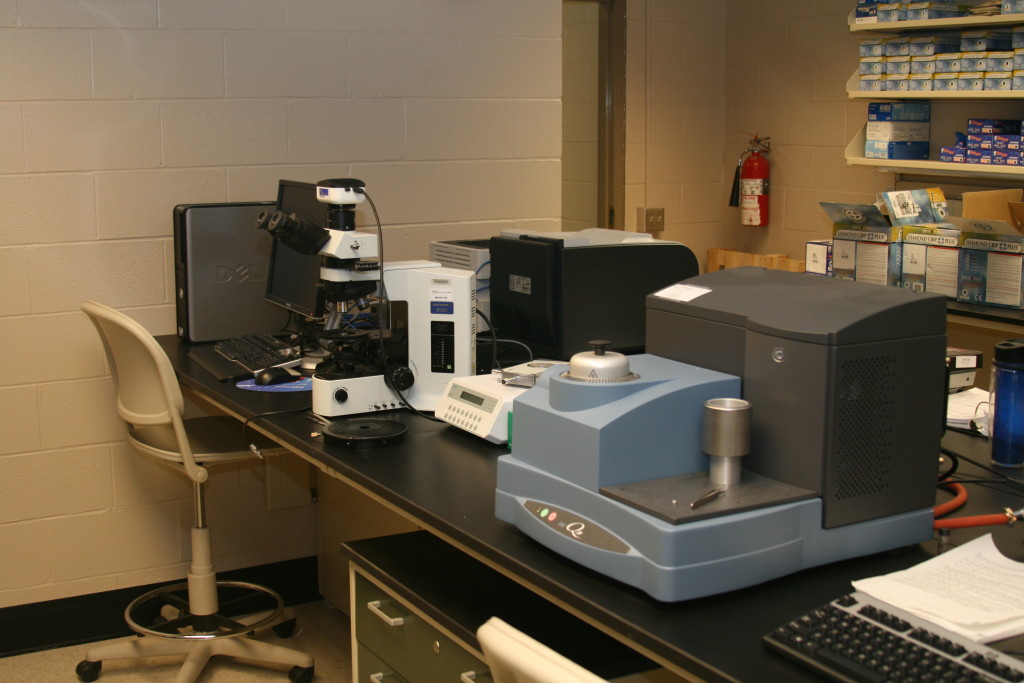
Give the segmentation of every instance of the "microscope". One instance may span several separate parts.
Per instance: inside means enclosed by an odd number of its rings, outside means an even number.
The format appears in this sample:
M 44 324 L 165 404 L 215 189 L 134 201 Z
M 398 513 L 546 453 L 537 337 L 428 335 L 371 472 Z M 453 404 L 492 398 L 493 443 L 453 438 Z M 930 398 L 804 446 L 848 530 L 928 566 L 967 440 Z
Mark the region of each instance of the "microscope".
M 268 231 L 284 245 L 304 254 L 321 255 L 320 285 L 324 290 L 327 312 L 319 342 L 329 352 L 313 374 L 313 412 L 326 417 L 367 413 L 404 407 L 433 411 L 450 377 L 474 374 L 475 365 L 475 292 L 473 272 L 447 268 L 430 261 L 381 262 L 379 234 L 356 230 L 356 206 L 368 200 L 363 181 L 352 178 L 322 180 L 315 185 L 316 199 L 328 206 L 326 227 L 322 227 L 295 213 L 266 212 L 257 219 L 257 227 Z

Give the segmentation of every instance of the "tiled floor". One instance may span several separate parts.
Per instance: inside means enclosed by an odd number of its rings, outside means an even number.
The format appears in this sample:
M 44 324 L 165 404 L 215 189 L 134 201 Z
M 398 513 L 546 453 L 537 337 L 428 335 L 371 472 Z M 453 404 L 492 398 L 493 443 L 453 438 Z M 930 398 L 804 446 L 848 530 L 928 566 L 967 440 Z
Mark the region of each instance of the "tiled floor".
M 315 683 L 351 683 L 350 634 L 348 616 L 325 603 L 315 602 L 294 607 L 299 626 L 295 636 L 286 640 L 279 639 L 271 633 L 263 637 L 270 641 L 307 652 L 315 658 Z M 0 659 L 0 680 L 4 683 L 23 683 L 76 682 L 75 668 L 91 644 L 73 646 Z M 105 662 L 97 683 L 173 683 L 182 657 L 152 657 L 144 660 L 113 660 Z M 230 683 L 264 681 L 288 682 L 286 665 L 273 668 L 224 657 L 215 657 L 208 663 L 199 679 L 199 683 Z

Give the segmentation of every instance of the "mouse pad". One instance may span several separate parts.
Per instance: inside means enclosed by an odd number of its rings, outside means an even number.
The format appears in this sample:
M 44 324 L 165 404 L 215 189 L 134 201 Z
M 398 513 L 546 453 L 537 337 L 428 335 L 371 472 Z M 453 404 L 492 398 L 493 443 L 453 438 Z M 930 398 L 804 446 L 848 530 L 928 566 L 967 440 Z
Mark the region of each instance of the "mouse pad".
M 294 381 L 271 385 L 256 385 L 253 379 L 248 379 L 237 382 L 235 386 L 240 389 L 251 391 L 264 392 L 290 392 L 311 391 L 312 385 L 312 379 L 309 377 L 301 377 Z

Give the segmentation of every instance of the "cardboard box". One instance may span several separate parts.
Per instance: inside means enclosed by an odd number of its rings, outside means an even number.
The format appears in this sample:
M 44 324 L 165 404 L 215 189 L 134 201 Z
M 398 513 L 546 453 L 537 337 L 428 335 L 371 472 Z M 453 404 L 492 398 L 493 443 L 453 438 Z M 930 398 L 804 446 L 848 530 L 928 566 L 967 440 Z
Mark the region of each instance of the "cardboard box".
M 867 121 L 865 135 L 867 141 L 921 141 L 928 142 L 930 134 L 930 124 L 926 121 Z
M 865 158 L 892 159 L 914 159 L 923 160 L 928 158 L 929 150 L 929 141 L 908 141 L 894 142 L 865 140 Z
M 909 102 L 895 103 L 873 102 L 868 104 L 868 121 L 930 121 L 930 102 Z
M 961 232 L 958 287 L 958 301 L 1019 309 L 1024 307 L 1024 206 L 1021 189 L 963 193 L 963 212 L 966 218 L 949 218 L 950 222 L 959 227 Z
M 903 228 L 903 251 L 901 269 L 901 286 L 915 291 L 941 294 L 953 299 L 957 298 L 959 277 L 960 230 L 940 225 L 908 225 Z
M 900 265 L 902 251 L 901 226 L 893 226 L 875 205 L 823 203 L 819 203 L 833 222 L 832 262 L 832 273 L 835 277 L 898 287 L 901 278 Z
M 832 253 L 833 247 L 833 240 L 814 240 L 808 241 L 805 245 L 805 268 L 806 272 L 832 277 L 833 273 Z
M 899 286 L 901 275 L 901 260 L 903 243 L 899 242 L 882 242 L 860 241 L 836 238 L 833 243 L 833 277 L 890 286 Z

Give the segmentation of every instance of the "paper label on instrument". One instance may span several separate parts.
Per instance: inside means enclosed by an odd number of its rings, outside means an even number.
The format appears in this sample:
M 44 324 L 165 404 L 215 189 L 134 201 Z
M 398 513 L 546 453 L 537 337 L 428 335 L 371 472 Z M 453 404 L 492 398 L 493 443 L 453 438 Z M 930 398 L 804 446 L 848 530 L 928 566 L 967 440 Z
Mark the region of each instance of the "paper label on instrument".
M 711 292 L 711 289 L 693 285 L 675 284 L 667 287 L 654 293 L 654 296 L 682 302 L 688 302 L 698 297 Z

